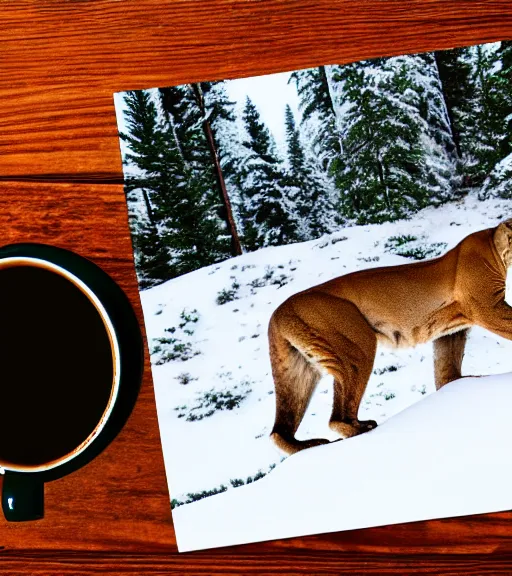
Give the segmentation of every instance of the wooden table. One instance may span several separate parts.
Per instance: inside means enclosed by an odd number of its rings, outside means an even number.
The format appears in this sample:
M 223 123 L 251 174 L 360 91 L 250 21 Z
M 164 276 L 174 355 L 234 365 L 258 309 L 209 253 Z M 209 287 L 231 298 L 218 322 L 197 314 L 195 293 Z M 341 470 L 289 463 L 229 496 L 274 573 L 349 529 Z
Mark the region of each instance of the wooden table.
M 0 177 L 2 184 L 0 219 L 2 244 L 23 241 L 47 242 L 76 251 L 101 265 L 126 290 L 141 318 L 122 183 L 122 172 L 112 92 L 178 84 L 186 82 L 262 74 L 359 59 L 512 38 L 512 6 L 509 0 L 166 0 L 121 1 L 19 0 L 2 3 L 0 53 Z M 512 513 L 503 513 L 363 530 L 179 555 L 176 548 L 159 437 L 151 377 L 146 354 L 146 372 L 140 399 L 124 431 L 100 457 L 78 472 L 46 486 L 46 519 L 35 523 L 9 524 L 0 519 L 0 574 L 10 574 L 236 574 L 464 574 L 512 574 Z

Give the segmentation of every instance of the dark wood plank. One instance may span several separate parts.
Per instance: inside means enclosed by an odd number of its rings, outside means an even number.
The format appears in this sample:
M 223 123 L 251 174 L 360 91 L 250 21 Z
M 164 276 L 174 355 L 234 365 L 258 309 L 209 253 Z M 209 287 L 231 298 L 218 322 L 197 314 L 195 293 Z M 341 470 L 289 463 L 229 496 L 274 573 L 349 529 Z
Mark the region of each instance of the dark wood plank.
M 124 430 L 106 451 L 84 468 L 66 477 L 46 485 L 46 517 L 36 523 L 10 524 L 0 519 L 0 544 L 7 549 L 30 548 L 132 549 L 144 545 L 147 549 L 164 544 L 175 549 L 173 532 L 148 359 L 146 357 L 146 376 L 137 405 Z M 0 212 L 0 242 L 4 244 L 21 241 L 42 242 L 73 250 L 97 263 L 119 283 L 131 300 L 141 320 L 142 316 L 132 261 L 131 247 L 124 196 L 120 186 L 67 183 L 25 183 L 7 182 L 2 185 L 2 208 Z
M 462 555 L 448 554 L 437 559 L 434 568 L 431 556 L 420 554 L 404 554 L 397 556 L 382 554 L 348 553 L 342 556 L 332 552 L 293 551 L 275 554 L 247 553 L 243 552 L 210 556 L 202 553 L 188 554 L 177 556 L 167 554 L 115 553 L 108 554 L 80 552 L 76 553 L 44 551 L 40 553 L 21 553 L 0 555 L 2 563 L 2 574 L 7 576 L 21 573 L 29 567 L 32 576 L 63 575 L 121 574 L 148 575 L 211 575 L 215 574 L 271 576 L 300 575 L 304 576 L 321 575 L 358 576 L 362 574 L 380 576 L 396 574 L 413 575 L 424 575 L 441 574 L 445 576 L 453 576 L 463 574 L 467 576 L 509 576 L 512 556 L 506 555 L 496 558 L 483 554 Z
M 255 75 L 324 64 L 512 38 L 512 7 L 509 0 L 162 0 L 92 1 L 32 0 L 2 5 L 2 46 L 0 54 L 0 179 L 3 199 L 0 217 L 2 243 L 39 240 L 72 249 L 100 264 L 127 291 L 141 319 L 122 185 L 122 173 L 112 95 L 115 91 L 176 84 L 188 81 Z M 86 468 L 46 486 L 47 518 L 35 524 L 7 524 L 0 518 L 0 570 L 2 574 L 75 574 L 79 573 L 170 574 L 510 574 L 512 570 L 512 514 L 504 513 L 353 531 L 180 555 L 176 551 L 148 361 L 141 397 L 127 426 L 113 444 Z

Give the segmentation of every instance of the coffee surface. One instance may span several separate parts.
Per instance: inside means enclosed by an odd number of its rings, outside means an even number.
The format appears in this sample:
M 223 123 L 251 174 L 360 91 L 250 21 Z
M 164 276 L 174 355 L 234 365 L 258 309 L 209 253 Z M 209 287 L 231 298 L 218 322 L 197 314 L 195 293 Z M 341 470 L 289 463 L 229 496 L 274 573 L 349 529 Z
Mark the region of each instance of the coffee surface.
M 100 314 L 85 294 L 69 280 L 50 270 L 26 265 L 0 269 L 0 463 L 33 466 L 41 465 L 62 457 L 74 451 L 96 428 L 108 404 L 113 384 L 113 360 L 110 339 Z

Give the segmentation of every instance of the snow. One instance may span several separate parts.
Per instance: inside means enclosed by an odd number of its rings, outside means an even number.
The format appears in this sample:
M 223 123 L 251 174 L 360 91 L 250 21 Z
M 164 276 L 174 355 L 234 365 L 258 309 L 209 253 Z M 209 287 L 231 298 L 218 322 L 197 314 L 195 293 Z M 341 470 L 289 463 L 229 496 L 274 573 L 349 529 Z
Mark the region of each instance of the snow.
M 266 332 L 270 315 L 289 295 L 335 277 L 363 268 L 403 264 L 411 260 L 386 251 L 386 242 L 391 236 L 411 234 L 420 246 L 444 242 L 448 250 L 471 232 L 496 225 L 510 214 L 510 201 L 494 199 L 480 201 L 472 194 L 457 202 L 423 210 L 408 221 L 345 228 L 315 241 L 259 250 L 188 274 L 141 293 L 150 349 L 155 345 L 154 339 L 172 336 L 188 343 L 197 354 L 185 361 L 175 360 L 152 367 L 164 457 L 171 498 L 185 502 L 188 494 L 227 486 L 227 492 L 175 508 L 173 514 L 180 550 L 184 550 L 373 525 L 510 508 L 500 496 L 503 477 L 510 481 L 496 455 L 506 447 L 498 438 L 510 438 L 508 416 L 496 417 L 509 405 L 505 382 L 509 377 L 465 380 L 431 396 L 434 389 L 431 344 L 407 350 L 379 349 L 359 415 L 361 419 L 376 419 L 380 427 L 370 434 L 298 454 L 284 461 L 268 440 L 274 417 L 274 398 Z M 476 327 L 470 334 L 462 373 L 476 375 L 512 372 L 512 343 Z M 332 401 L 332 383 L 327 376 L 320 381 L 297 436 L 337 438 L 327 427 Z M 218 410 L 201 420 L 187 421 L 186 416 L 202 412 L 194 409 L 209 390 L 245 394 L 248 388 L 252 391 L 232 410 Z M 251 485 L 233 488 L 230 481 L 268 472 L 272 464 L 278 464 L 267 476 Z M 220 305 L 216 302 L 219 292 L 231 288 L 238 283 L 237 299 Z M 309 475 L 294 481 L 298 488 L 286 494 L 290 474 L 307 467 Z M 181 314 L 197 310 L 198 321 L 179 328 Z M 488 467 L 502 475 L 491 483 L 480 476 Z M 309 494 L 306 505 L 294 508 L 298 492 Z M 334 450 L 343 450 L 338 471 Z M 355 472 L 349 480 L 342 475 L 347 469 Z M 281 499 L 281 506 L 276 513 L 272 504 Z M 243 526 L 243 510 L 251 513 Z M 439 432 L 432 433 L 432 422 L 437 422 Z M 336 490 L 328 472 L 335 472 Z M 188 383 L 182 385 L 184 373 L 190 375 Z M 439 434 L 446 433 L 440 451 Z M 345 505 L 342 522 L 337 512 Z M 356 488 L 362 496 L 359 500 L 353 496 Z M 340 501 L 330 502 L 334 493 Z M 344 464 L 353 460 L 352 468 Z
M 435 394 L 412 406 L 371 432 L 346 440 L 303 451 L 287 459 L 270 474 L 257 482 L 174 510 L 173 516 L 179 550 L 186 551 L 287 537 L 438 518 L 505 510 L 512 508 L 512 464 L 508 456 L 512 425 L 509 412 L 512 401 L 512 374 L 461 379 L 446 386 Z

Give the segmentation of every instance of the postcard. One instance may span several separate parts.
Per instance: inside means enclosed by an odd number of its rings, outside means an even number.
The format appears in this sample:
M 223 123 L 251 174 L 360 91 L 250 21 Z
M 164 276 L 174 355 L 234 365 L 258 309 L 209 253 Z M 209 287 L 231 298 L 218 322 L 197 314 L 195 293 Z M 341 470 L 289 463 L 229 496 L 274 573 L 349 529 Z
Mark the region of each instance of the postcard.
M 512 262 L 512 41 L 328 66 L 251 78 L 211 81 L 115 94 L 115 100 L 135 262 L 149 346 L 160 430 L 178 550 L 185 551 L 374 526 L 512 509 L 512 467 L 507 456 L 512 430 L 512 300 L 506 274 Z

